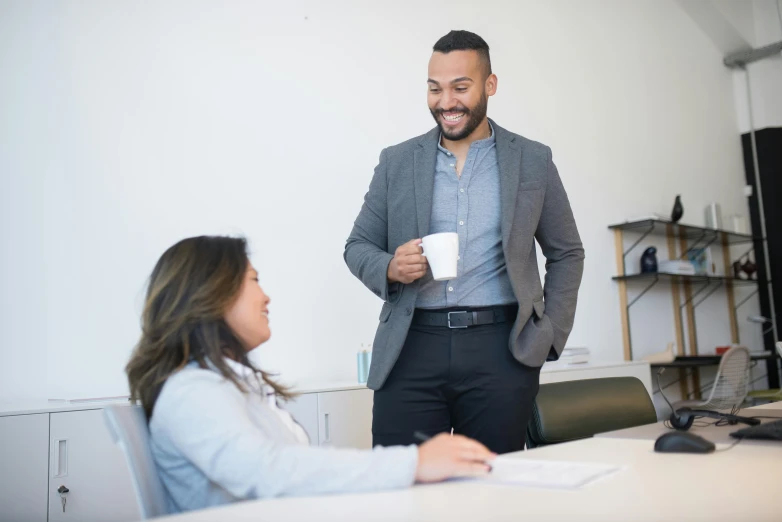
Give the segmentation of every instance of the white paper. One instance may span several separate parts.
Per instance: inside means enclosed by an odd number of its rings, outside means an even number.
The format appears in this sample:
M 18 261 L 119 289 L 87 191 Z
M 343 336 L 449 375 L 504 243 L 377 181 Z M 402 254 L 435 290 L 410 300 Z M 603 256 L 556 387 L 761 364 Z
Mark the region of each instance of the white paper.
M 511 458 L 499 457 L 491 463 L 493 471 L 479 480 L 484 482 L 552 489 L 577 489 L 598 479 L 607 476 L 623 469 L 621 466 L 607 464 L 576 462 Z

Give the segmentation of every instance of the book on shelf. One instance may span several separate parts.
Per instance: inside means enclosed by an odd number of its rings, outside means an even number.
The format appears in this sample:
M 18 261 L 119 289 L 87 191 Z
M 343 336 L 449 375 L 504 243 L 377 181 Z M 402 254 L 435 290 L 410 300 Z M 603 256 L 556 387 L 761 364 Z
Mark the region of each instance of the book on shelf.
M 658 262 L 658 272 L 679 275 L 696 275 L 696 268 L 692 262 L 683 260 L 663 260 Z
M 564 364 L 570 365 L 579 364 L 587 364 L 589 361 L 589 355 L 574 355 L 570 356 L 560 357 L 560 361 Z
M 701 275 L 713 276 L 716 275 L 716 265 L 713 260 L 710 248 L 706 247 L 704 248 L 699 248 L 691 249 L 687 252 L 687 256 L 694 268 L 696 274 Z
M 557 361 L 552 361 L 545 364 L 557 366 L 564 366 L 580 364 L 588 364 L 590 357 L 590 352 L 588 348 L 584 347 L 565 347 L 560 357 Z
M 665 221 L 670 221 L 670 217 L 660 214 L 656 213 L 650 213 L 646 214 L 640 215 L 625 219 L 625 223 L 631 223 L 650 220 Z

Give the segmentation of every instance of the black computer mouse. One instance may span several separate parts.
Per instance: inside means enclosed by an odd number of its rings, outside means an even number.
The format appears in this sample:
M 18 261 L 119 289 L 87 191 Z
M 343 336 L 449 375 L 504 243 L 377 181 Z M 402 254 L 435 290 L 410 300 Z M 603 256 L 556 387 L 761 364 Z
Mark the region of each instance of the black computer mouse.
M 715 449 L 715 444 L 699 436 L 688 432 L 677 431 L 673 431 L 662 435 L 655 441 L 654 451 L 659 452 L 684 453 L 712 453 Z

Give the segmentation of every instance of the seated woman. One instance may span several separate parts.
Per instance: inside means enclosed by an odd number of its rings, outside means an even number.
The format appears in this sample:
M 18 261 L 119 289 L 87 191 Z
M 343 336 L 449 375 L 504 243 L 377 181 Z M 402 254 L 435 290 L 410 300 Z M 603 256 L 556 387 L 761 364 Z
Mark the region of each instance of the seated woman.
M 249 361 L 248 353 L 269 339 L 268 307 L 270 300 L 258 284 L 258 274 L 250 264 L 244 239 L 227 237 L 193 237 L 175 244 L 162 255 L 151 274 L 142 319 L 142 335 L 126 368 L 132 398 L 141 402 L 149 421 L 152 454 L 172 504 L 171 511 L 186 511 L 247 499 L 346 492 L 372 491 L 410 486 L 415 482 L 433 482 L 455 476 L 488 472 L 487 462 L 495 456 L 479 443 L 463 437 L 441 434 L 418 446 L 358 450 L 309 447 L 306 433 L 287 412 L 277 405 L 276 396 L 289 397 L 289 393 Z

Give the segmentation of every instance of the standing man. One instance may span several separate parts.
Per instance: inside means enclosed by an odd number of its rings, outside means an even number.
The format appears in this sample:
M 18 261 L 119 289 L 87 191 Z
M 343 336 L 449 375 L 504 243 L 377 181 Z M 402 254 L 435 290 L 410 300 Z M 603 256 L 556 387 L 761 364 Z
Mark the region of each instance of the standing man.
M 584 253 L 569 202 L 548 147 L 509 132 L 487 118 L 488 97 L 495 94 L 498 80 L 491 70 L 488 44 L 478 35 L 465 31 L 452 31 L 435 43 L 428 67 L 428 106 L 438 126 L 425 134 L 383 150 L 368 191 L 345 248 L 344 257 L 351 272 L 385 302 L 380 314 L 368 384 L 374 390 L 373 443 L 382 446 L 413 444 L 416 430 L 430 435 L 451 431 L 477 439 L 497 454 L 523 449 L 543 362 L 558 358 L 572 328 L 583 267 Z M 420 246 L 422 236 L 442 232 L 459 233 L 458 277 L 448 281 L 434 281 Z M 545 285 L 541 286 L 534 243 L 536 239 L 547 259 Z

